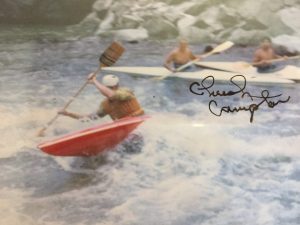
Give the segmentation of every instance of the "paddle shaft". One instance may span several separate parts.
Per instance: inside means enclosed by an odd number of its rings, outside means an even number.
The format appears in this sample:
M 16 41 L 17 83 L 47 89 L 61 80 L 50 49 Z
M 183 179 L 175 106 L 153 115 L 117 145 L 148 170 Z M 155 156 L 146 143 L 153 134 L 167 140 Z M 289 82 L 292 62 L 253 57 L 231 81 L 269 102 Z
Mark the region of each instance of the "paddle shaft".
M 80 88 L 69 100 L 64 106 L 62 109 L 62 110 L 66 110 L 69 106 L 84 89 L 87 85 L 89 82 L 89 80 L 87 80 Z M 59 116 L 59 114 L 55 114 L 57 115 L 51 119 L 46 125 L 46 126 L 41 129 L 38 133 L 38 136 L 42 136 L 43 134 L 49 126 L 53 124 Z M 95 75 L 100 71 L 102 66 L 100 65 L 98 69 L 93 74 L 93 76 L 97 76 Z
M 293 56 L 285 58 L 271 59 L 273 60 L 266 60 L 267 63 L 276 62 L 277 62 L 293 59 L 299 59 L 300 57 L 300 55 L 296 55 L 298 56 Z M 263 63 L 261 62 L 257 63 L 253 63 L 249 64 L 254 66 L 256 65 L 260 65 Z

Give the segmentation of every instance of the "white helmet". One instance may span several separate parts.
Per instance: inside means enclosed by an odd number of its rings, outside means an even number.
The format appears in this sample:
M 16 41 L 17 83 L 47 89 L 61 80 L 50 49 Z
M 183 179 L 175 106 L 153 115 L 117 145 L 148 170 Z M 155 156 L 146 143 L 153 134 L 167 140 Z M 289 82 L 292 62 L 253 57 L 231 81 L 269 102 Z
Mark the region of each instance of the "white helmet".
M 110 75 L 105 75 L 102 79 L 103 86 L 104 85 L 108 87 L 113 87 L 118 85 L 119 83 L 119 78 L 117 76 L 109 74 Z

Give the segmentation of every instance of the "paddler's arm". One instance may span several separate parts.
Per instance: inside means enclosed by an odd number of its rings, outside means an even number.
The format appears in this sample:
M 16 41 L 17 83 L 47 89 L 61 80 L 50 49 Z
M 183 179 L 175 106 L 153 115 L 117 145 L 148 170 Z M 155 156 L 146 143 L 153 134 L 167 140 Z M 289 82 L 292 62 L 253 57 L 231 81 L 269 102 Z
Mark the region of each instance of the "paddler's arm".
M 87 118 L 85 119 L 95 120 L 99 117 L 104 117 L 106 115 L 102 110 L 101 113 L 99 109 L 96 113 L 89 114 L 87 115 L 83 115 L 71 112 L 65 110 L 61 110 L 57 112 L 59 113 L 57 114 L 67 116 L 74 119 L 82 119 Z
M 266 60 L 264 60 L 261 56 L 261 55 L 258 51 L 256 52 L 255 53 L 253 59 L 253 64 L 254 62 L 255 66 L 259 66 L 264 65 L 266 64 Z
M 279 55 L 275 53 L 274 54 L 274 59 L 281 59 L 281 58 L 285 60 L 289 59 L 287 58 L 289 57 L 285 55 L 283 56 Z
M 193 60 L 197 60 L 195 59 L 199 60 L 202 60 L 202 56 L 200 55 L 194 55 L 191 51 L 190 54 L 190 59 Z
M 283 58 L 283 57 L 279 55 L 274 53 L 273 59 L 276 59 Z
M 174 58 L 174 51 L 172 51 L 166 58 L 164 63 L 164 67 L 173 72 L 175 72 L 175 69 L 171 67 L 173 66 L 169 65 L 173 62 Z
M 255 52 L 253 59 L 253 63 L 259 63 L 261 60 L 260 54 L 257 52 Z
M 91 78 L 90 75 L 88 79 L 96 86 L 96 87 L 100 92 L 102 94 L 108 98 L 111 98 L 113 95 L 114 97 L 115 91 L 112 90 L 99 82 L 98 81 L 96 78 L 96 76 L 92 76 Z
M 76 119 L 80 119 L 86 117 L 86 116 L 70 112 L 69 112 L 65 110 L 61 110 L 57 112 L 59 113 L 57 114 L 66 116 Z

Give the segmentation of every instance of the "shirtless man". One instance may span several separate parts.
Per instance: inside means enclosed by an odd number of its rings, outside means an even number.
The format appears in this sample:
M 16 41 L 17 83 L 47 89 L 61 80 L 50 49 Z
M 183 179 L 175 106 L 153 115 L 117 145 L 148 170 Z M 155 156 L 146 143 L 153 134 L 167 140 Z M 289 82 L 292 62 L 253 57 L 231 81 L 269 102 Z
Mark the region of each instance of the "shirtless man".
M 176 69 L 192 60 L 199 59 L 200 61 L 201 57 L 199 56 L 197 56 L 192 53 L 188 46 L 188 44 L 185 40 L 181 40 L 179 43 L 179 46 L 172 51 L 171 52 L 166 58 L 164 65 L 165 67 L 171 71 L 175 72 L 176 70 Z M 173 66 L 170 65 L 173 63 Z
M 253 62 L 257 68 L 258 72 L 268 72 L 268 70 L 274 69 L 276 66 L 273 64 L 267 61 L 274 59 L 281 58 L 281 56 L 277 55 L 272 47 L 271 43 L 270 41 L 266 39 L 261 43 L 260 48 L 256 50 L 254 55 Z

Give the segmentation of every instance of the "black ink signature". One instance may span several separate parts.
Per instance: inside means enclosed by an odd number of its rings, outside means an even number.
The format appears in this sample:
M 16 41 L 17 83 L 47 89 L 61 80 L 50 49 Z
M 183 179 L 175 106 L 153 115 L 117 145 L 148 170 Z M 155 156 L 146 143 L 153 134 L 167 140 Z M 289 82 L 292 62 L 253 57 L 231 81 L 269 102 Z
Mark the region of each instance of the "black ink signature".
M 214 76 L 209 76 L 203 79 L 201 83 L 197 82 L 192 83 L 189 88 L 190 92 L 196 95 L 202 95 L 206 94 L 210 97 L 216 98 L 217 97 L 232 96 L 240 94 L 241 98 L 247 97 L 251 99 L 252 103 L 255 99 L 260 101 L 259 102 L 253 103 L 247 106 L 240 106 L 236 107 L 224 106 L 217 112 L 213 109 L 218 107 L 218 103 L 214 100 L 210 100 L 209 104 L 208 104 L 210 112 L 216 116 L 221 116 L 223 112 L 226 113 L 232 113 L 242 111 L 250 111 L 250 121 L 252 124 L 253 120 L 255 111 L 257 111 L 264 102 L 269 108 L 273 108 L 280 103 L 287 103 L 290 99 L 290 95 L 284 100 L 277 99 L 275 100 L 270 100 L 273 99 L 278 98 L 282 96 L 282 94 L 274 95 L 270 95 L 269 90 L 262 90 L 259 96 L 250 94 L 246 89 L 247 82 L 245 76 L 241 75 L 236 75 L 230 78 L 230 83 L 234 86 L 234 90 L 224 91 L 219 91 L 221 90 L 214 91 L 210 89 L 214 86 Z M 238 82 L 234 79 L 240 78 L 243 80 Z

